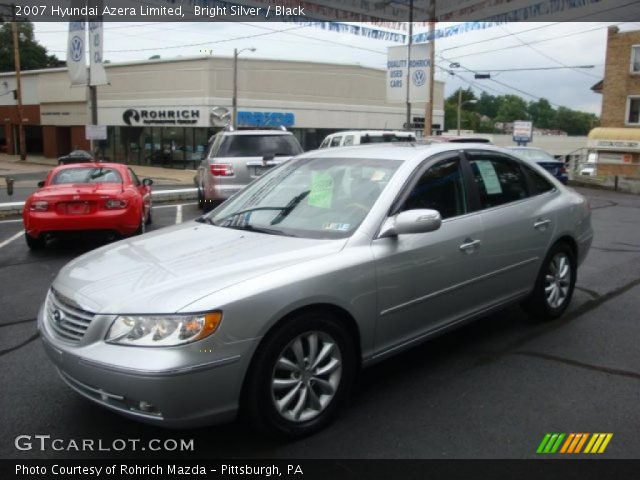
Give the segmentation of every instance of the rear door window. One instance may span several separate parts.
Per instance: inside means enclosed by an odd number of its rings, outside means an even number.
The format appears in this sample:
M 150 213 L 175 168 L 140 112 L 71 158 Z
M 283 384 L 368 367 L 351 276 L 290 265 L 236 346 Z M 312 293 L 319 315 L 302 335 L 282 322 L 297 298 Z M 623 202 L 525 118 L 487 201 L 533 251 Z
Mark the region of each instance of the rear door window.
M 346 135 L 343 144 L 343 146 L 353 145 L 354 143 L 354 136 L 352 135 Z
M 480 199 L 481 208 L 486 209 L 523 199 L 528 197 L 527 182 L 522 169 L 517 161 L 491 152 L 482 153 L 478 152 L 467 154 L 474 176 Z
M 293 135 L 229 135 L 224 138 L 218 152 L 214 155 L 217 157 L 262 157 L 266 155 L 283 156 L 294 156 L 302 153 L 302 149 L 296 139 Z

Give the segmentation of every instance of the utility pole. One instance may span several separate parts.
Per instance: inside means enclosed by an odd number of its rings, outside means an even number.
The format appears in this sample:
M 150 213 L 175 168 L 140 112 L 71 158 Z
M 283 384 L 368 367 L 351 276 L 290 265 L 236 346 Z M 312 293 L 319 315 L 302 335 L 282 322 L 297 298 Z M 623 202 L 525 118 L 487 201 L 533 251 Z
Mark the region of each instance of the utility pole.
M 407 56 L 407 64 L 406 87 L 406 130 L 411 130 L 411 111 L 410 92 L 410 88 L 411 76 L 410 71 L 411 51 L 413 31 L 413 0 L 410 0 L 409 7 L 409 18 L 408 33 Z
M 12 26 L 13 42 L 14 60 L 16 79 L 16 88 L 17 104 L 18 118 L 19 140 L 19 151 L 21 160 L 26 160 L 26 143 L 23 120 L 24 120 L 22 101 L 21 74 L 20 67 L 19 39 L 15 4 L 12 6 Z
M 433 112 L 434 94 L 434 83 L 435 61 L 435 34 L 436 12 L 436 0 L 430 0 L 429 7 L 429 20 L 428 33 L 430 41 L 428 45 L 429 63 L 429 84 L 428 97 L 425 108 L 424 136 L 427 137 L 432 135 Z
M 234 130 L 237 129 L 237 67 L 238 57 L 239 53 L 237 48 L 234 48 L 233 63 L 233 81 L 232 104 L 232 126 Z
M 458 94 L 457 115 L 457 136 L 460 136 L 461 122 L 461 118 L 462 98 L 462 90 L 460 87 L 458 90 Z

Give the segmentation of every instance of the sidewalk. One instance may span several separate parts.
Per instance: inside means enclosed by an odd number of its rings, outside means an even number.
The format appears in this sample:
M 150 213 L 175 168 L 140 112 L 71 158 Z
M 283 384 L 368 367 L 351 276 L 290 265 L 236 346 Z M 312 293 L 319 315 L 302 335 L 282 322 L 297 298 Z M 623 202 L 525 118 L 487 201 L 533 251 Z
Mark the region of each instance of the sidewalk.
M 57 160 L 35 155 L 29 155 L 25 161 L 21 161 L 18 155 L 14 155 L 0 154 L 0 177 L 15 177 L 15 186 L 31 186 L 35 187 L 38 181 L 43 179 L 47 172 L 53 167 L 57 165 Z M 132 170 L 141 178 L 152 178 L 157 185 L 181 185 L 193 187 L 194 183 L 193 179 L 196 173 L 195 170 L 185 169 L 187 170 L 147 166 L 131 165 Z M 4 187 L 3 181 L 0 187 Z

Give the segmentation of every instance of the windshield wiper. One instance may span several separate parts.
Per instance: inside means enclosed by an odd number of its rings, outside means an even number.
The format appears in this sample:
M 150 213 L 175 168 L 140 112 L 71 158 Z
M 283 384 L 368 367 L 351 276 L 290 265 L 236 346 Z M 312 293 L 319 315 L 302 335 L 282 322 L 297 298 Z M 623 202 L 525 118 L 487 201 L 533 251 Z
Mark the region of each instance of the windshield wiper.
M 308 189 L 292 199 L 270 223 L 271 225 L 275 225 L 279 223 L 287 217 L 296 207 L 310 192 Z
M 274 210 L 278 211 L 286 209 L 289 205 L 281 207 L 255 207 L 243 210 L 238 211 L 228 215 L 218 220 L 218 222 L 221 222 L 233 217 L 243 214 L 252 212 L 257 211 L 263 211 Z M 219 225 L 219 223 L 215 224 L 215 225 Z
M 262 227 L 257 227 L 250 224 L 246 224 L 244 225 L 226 226 L 222 228 L 227 228 L 239 230 L 243 230 L 274 235 L 279 235 L 284 236 L 295 237 L 295 235 L 288 233 L 286 233 L 281 230 Z

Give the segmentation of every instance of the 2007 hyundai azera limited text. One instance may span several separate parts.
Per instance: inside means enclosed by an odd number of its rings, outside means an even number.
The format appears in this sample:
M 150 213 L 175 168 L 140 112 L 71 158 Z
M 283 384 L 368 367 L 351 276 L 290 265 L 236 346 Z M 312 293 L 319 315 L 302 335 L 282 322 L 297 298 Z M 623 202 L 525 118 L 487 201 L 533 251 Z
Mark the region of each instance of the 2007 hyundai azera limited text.
M 520 302 L 535 319 L 552 319 L 563 314 L 572 297 L 578 266 L 585 258 L 592 240 L 589 204 L 542 169 L 499 148 L 478 144 L 396 145 L 335 148 L 305 153 L 269 171 L 207 215 L 192 221 L 105 246 L 73 260 L 59 272 L 39 313 L 39 327 L 47 351 L 65 382 L 80 394 L 114 411 L 157 425 L 186 427 L 232 419 L 239 411 L 259 427 L 280 435 L 301 436 L 322 428 L 335 416 L 360 368 L 513 302 Z

